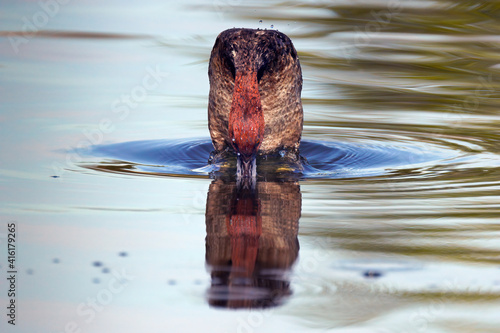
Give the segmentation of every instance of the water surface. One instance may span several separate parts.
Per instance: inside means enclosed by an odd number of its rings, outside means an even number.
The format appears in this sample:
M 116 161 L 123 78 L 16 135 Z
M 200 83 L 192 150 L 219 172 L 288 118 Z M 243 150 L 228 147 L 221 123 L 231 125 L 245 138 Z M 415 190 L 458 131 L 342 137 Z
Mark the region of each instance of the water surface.
M 84 332 L 231 332 L 497 332 L 500 325 L 500 234 L 499 57 L 499 7 L 495 2 L 401 1 L 269 1 L 163 2 L 151 0 L 126 4 L 112 0 L 104 2 L 73 2 L 48 9 L 29 1 L 5 1 L 0 14 L 0 120 L 1 124 L 0 193 L 3 231 L 11 220 L 17 222 L 18 266 L 18 322 L 15 329 L 1 319 L 2 332 L 62 332 L 76 326 Z M 208 56 L 218 32 L 233 27 L 278 29 L 291 37 L 298 51 L 304 74 L 303 100 L 305 115 L 302 154 L 309 163 L 298 177 L 261 177 L 254 192 L 239 188 L 226 174 L 213 175 L 207 165 L 211 148 L 207 126 Z M 2 305 L 7 303 L 5 284 L 0 284 Z M 6 275 L 6 253 L 0 255 L 1 270 Z M 235 220 L 255 227 L 238 228 Z

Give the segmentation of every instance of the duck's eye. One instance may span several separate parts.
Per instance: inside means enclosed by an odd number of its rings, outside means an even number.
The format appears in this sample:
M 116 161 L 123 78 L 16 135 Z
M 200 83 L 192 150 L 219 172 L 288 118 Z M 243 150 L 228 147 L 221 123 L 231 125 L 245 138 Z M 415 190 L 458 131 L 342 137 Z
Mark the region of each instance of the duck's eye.
M 227 56 L 223 56 L 223 62 L 226 67 L 230 71 L 234 81 L 235 77 L 236 79 L 236 69 L 234 66 L 234 64 L 233 59 Z
M 231 48 L 223 47 L 221 49 L 220 57 L 222 61 L 222 65 L 227 68 L 231 72 L 233 80 L 234 78 L 235 80 L 236 73 L 233 56 L 232 58 L 231 54 L 230 49 Z
M 233 79 L 235 79 L 235 77 L 236 73 L 234 64 L 232 60 L 227 58 L 226 59 L 226 64 L 232 75 Z
M 257 79 L 260 84 L 260 82 L 262 77 L 265 71 L 267 66 L 265 65 L 264 65 L 260 67 L 257 73 Z

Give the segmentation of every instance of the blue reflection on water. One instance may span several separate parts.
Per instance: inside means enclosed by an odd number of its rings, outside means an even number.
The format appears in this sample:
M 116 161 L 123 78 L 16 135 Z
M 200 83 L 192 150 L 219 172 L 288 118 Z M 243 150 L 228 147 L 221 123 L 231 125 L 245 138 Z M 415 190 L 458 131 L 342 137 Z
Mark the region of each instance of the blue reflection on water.
M 459 153 L 434 146 L 425 147 L 416 146 L 406 143 L 383 142 L 359 143 L 303 140 L 301 144 L 301 154 L 303 158 L 303 169 L 299 172 L 301 178 L 350 178 L 383 175 L 397 169 L 415 168 L 425 164 L 436 164 L 441 161 L 455 157 Z M 208 165 L 208 159 L 213 147 L 210 139 L 180 139 L 176 140 L 145 140 L 94 146 L 86 154 L 107 159 L 102 168 L 96 168 L 103 171 L 112 170 L 116 172 L 133 173 L 149 173 L 171 175 L 207 175 L 211 172 L 219 170 L 221 166 Z

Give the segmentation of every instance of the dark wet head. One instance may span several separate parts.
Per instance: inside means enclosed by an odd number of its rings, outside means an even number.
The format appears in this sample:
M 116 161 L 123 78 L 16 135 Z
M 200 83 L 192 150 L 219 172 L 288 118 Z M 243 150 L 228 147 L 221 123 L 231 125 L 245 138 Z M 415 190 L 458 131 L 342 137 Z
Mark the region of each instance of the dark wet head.
M 273 30 L 267 30 L 236 28 L 223 31 L 217 38 L 212 52 L 216 52 L 218 54 L 212 54 L 212 59 L 217 58 L 222 62 L 223 68 L 234 80 L 238 72 L 245 72 L 250 71 L 255 72 L 258 83 L 284 71 L 297 58 L 297 54 L 290 39 L 283 33 Z
M 260 91 L 265 83 L 268 88 L 275 88 L 280 82 L 282 73 L 291 67 L 296 62 L 297 54 L 290 39 L 282 33 L 272 30 L 236 29 L 229 29 L 219 34 L 213 49 L 209 71 L 217 71 L 217 73 L 211 73 L 209 77 L 216 77 L 219 81 L 223 81 L 233 85 L 230 110 L 228 120 L 228 143 L 240 157 L 243 161 L 248 162 L 255 158 L 257 152 L 264 138 L 265 125 Z

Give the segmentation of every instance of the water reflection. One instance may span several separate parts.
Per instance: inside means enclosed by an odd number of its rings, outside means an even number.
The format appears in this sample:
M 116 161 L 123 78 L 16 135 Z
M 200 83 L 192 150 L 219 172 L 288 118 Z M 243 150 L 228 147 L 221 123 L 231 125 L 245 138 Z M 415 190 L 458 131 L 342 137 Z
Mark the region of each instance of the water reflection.
M 465 163 L 464 154 L 452 147 L 444 148 L 445 144 L 441 141 L 416 144 L 411 136 L 406 137 L 402 134 L 398 134 L 398 142 L 385 142 L 381 140 L 373 140 L 369 143 L 358 142 L 323 141 L 302 140 L 300 153 L 303 158 L 301 168 L 291 165 L 279 157 L 268 156 L 257 161 L 260 175 L 263 179 L 282 177 L 290 177 L 290 171 L 300 178 L 322 178 L 337 179 L 386 175 L 397 170 L 404 172 L 418 168 L 444 163 L 448 164 L 457 163 L 458 158 Z M 179 139 L 175 140 L 143 140 L 93 146 L 86 150 L 72 150 L 67 153 L 76 155 L 75 160 L 90 156 L 107 159 L 99 159 L 97 163 L 93 161 L 83 162 L 82 166 L 93 170 L 134 175 L 177 176 L 193 176 L 204 177 L 225 174 L 234 174 L 236 170 L 236 157 L 230 153 L 219 161 L 211 160 L 207 166 L 207 159 L 213 147 L 210 139 Z M 454 145 L 460 144 L 455 140 Z
M 265 308 L 279 305 L 291 294 L 290 283 L 288 276 L 292 266 L 296 260 L 299 252 L 298 229 L 302 200 L 298 181 L 278 181 L 258 182 L 253 186 L 246 186 L 227 179 L 218 178 L 211 183 L 207 199 L 206 212 L 206 262 L 211 274 L 211 285 L 207 293 L 209 305 L 217 307 L 238 308 Z

